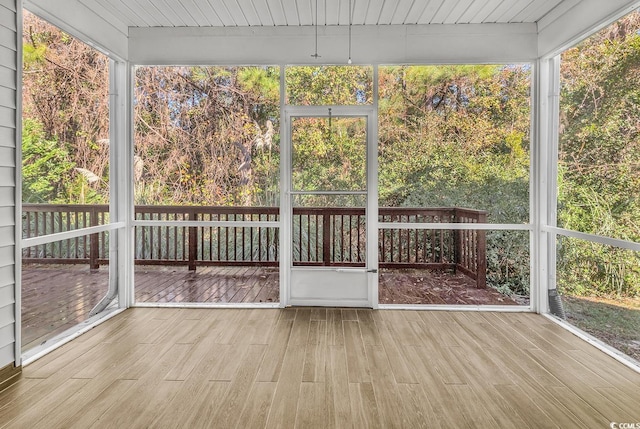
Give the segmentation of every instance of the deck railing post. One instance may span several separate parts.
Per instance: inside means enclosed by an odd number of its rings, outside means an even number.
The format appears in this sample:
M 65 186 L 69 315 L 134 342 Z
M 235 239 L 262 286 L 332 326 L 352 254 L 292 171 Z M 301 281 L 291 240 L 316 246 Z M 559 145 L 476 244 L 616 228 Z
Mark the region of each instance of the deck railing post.
M 99 233 L 94 233 L 89 236 L 90 247 L 89 250 L 89 259 L 90 269 L 94 270 L 99 268 L 99 264 L 98 260 L 99 256 Z M 90 221 L 90 226 L 98 226 L 98 212 L 97 207 L 90 207 L 89 211 Z
M 331 232 L 330 225 L 331 215 L 325 211 L 322 216 L 323 216 L 323 265 L 327 266 L 330 265 L 331 255 L 330 249 L 331 241 Z
M 477 230 L 476 254 L 477 262 L 476 284 L 477 288 L 486 288 L 486 270 L 487 266 L 486 255 L 486 230 Z M 478 213 L 478 223 L 486 223 L 487 217 L 486 213 Z
M 188 239 L 189 243 L 188 248 L 188 268 L 191 272 L 196 270 L 197 248 L 197 227 L 191 226 L 188 230 Z M 196 217 L 195 209 L 190 209 L 188 213 L 189 220 L 197 220 Z
M 453 230 L 453 242 L 454 246 L 453 253 L 453 262 L 454 270 L 457 270 L 458 265 L 460 265 L 462 258 L 462 235 L 460 230 Z M 454 209 L 452 212 L 452 219 L 453 223 L 460 223 L 458 210 Z

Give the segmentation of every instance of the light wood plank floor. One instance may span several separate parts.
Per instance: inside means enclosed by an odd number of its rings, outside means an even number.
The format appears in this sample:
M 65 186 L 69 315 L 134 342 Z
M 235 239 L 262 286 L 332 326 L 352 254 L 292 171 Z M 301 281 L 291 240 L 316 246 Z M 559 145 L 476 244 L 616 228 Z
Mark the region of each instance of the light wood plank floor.
M 313 427 L 502 428 L 607 428 L 611 422 L 640 422 L 640 375 L 540 316 L 532 314 L 424 311 L 387 311 L 311 308 L 285 309 L 136 309 L 126 311 L 25 368 L 22 380 L 0 394 L 0 426 L 15 428 L 194 428 Z

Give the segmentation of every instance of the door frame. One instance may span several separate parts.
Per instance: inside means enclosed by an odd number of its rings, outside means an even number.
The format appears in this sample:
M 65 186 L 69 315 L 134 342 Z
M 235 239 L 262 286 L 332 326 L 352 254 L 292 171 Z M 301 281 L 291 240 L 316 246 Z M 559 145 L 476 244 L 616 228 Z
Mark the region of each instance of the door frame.
M 294 305 L 317 305 L 356 306 L 374 308 L 378 308 L 378 164 L 377 109 L 372 105 L 360 106 L 325 105 L 327 106 L 284 106 L 281 116 L 280 173 L 281 182 L 280 209 L 280 302 L 282 307 Z M 292 248 L 292 222 L 293 218 L 292 205 L 292 162 L 291 117 L 329 117 L 329 108 L 333 117 L 367 117 L 366 173 L 367 183 L 367 203 L 365 208 L 366 226 L 367 230 L 366 239 L 366 273 L 368 296 L 366 301 L 357 302 L 341 300 L 320 303 L 312 301 L 307 302 L 296 300 L 292 303 L 291 294 Z M 323 268 L 316 268 L 319 273 L 323 272 Z

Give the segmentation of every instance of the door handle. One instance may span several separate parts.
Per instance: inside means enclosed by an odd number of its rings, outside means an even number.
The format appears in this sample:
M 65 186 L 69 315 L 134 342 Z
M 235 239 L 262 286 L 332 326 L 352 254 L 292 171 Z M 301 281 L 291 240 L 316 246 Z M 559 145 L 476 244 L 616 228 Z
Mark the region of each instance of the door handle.
M 376 273 L 379 271 L 376 269 L 371 269 L 366 271 L 368 272 L 366 273 Z

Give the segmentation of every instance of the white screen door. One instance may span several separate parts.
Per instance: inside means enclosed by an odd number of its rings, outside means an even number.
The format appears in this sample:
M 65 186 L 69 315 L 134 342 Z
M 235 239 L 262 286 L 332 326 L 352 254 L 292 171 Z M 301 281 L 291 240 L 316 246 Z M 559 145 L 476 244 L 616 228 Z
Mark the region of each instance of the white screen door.
M 288 305 L 345 306 L 371 307 L 375 305 L 377 274 L 377 224 L 372 223 L 372 215 L 377 222 L 377 208 L 371 207 L 375 196 L 369 186 L 372 182 L 370 161 L 372 149 L 371 139 L 374 116 L 373 109 L 349 106 L 320 107 L 320 106 L 288 108 L 285 116 L 287 131 L 284 154 L 288 159 L 285 185 L 287 215 L 284 220 L 290 248 L 288 256 Z

